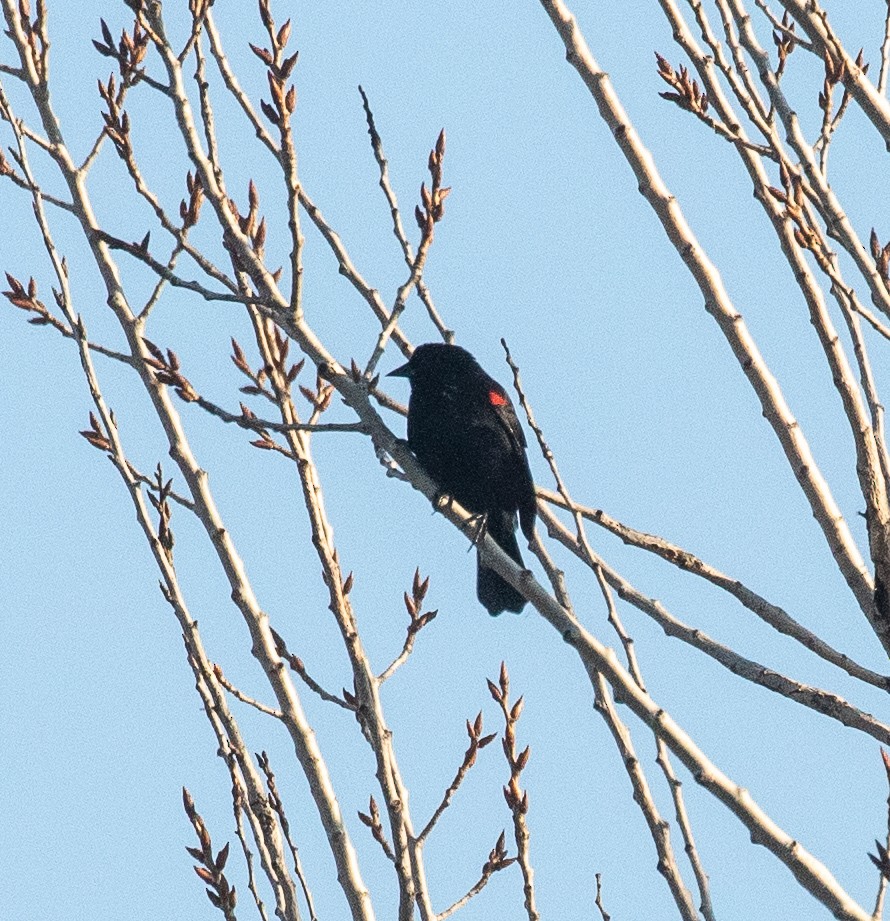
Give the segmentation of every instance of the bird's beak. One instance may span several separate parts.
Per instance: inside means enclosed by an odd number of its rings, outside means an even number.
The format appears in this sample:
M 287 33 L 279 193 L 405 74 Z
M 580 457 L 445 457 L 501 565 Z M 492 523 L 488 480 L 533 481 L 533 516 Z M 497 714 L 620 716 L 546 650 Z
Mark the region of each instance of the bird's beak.
M 391 377 L 393 376 L 406 378 L 410 378 L 411 372 L 410 362 L 408 362 L 385 375 Z

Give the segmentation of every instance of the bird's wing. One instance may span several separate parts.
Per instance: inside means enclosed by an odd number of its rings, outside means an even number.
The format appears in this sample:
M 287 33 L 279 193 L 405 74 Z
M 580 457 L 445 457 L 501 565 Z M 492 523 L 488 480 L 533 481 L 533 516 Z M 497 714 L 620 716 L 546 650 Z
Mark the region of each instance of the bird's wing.
M 487 388 L 486 398 L 495 411 L 497 417 L 504 426 L 509 436 L 517 448 L 525 449 L 527 445 L 526 438 L 512 403 L 503 387 L 491 380 Z

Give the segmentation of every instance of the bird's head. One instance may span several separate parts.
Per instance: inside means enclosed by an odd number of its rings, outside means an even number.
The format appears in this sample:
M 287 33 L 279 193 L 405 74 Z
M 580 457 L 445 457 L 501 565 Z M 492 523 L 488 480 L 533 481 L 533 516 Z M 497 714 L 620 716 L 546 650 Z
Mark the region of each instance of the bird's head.
M 387 375 L 408 378 L 412 386 L 434 384 L 442 386 L 461 382 L 467 376 L 478 372 L 479 366 L 471 354 L 461 347 L 439 343 L 427 343 L 417 347 L 412 354 L 410 360 Z

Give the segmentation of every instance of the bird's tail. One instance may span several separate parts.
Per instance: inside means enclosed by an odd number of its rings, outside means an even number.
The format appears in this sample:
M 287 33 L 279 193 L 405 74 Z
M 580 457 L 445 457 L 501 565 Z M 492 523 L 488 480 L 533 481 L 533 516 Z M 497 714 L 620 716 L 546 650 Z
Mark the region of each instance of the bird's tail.
M 527 600 L 514 588 L 492 569 L 484 566 L 477 556 L 477 597 L 490 614 L 495 616 L 506 610 L 519 614 Z M 488 514 L 487 522 L 487 532 L 493 539 L 520 567 L 524 566 L 515 532 L 515 517 L 512 513 L 501 511 Z

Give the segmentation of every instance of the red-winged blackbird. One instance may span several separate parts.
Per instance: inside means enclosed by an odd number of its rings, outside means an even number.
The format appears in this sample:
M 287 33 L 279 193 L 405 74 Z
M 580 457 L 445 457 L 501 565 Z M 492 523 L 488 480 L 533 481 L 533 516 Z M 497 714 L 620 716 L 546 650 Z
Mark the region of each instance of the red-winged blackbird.
M 418 346 L 408 362 L 389 374 L 409 378 L 411 389 L 407 426 L 408 444 L 422 466 L 438 484 L 443 494 L 449 495 L 473 514 L 484 515 L 487 532 L 518 565 L 524 566 L 515 533 L 517 511 L 525 537 L 532 539 L 536 514 L 534 487 L 526 454 L 526 440 L 507 392 L 482 369 L 470 353 L 459 346 L 431 343 Z M 519 613 L 526 600 L 497 573 L 478 562 L 476 595 L 492 616 L 507 610 Z

